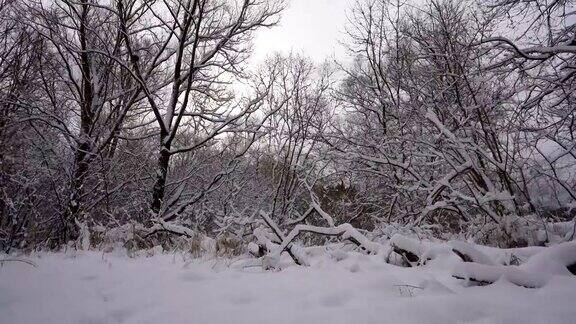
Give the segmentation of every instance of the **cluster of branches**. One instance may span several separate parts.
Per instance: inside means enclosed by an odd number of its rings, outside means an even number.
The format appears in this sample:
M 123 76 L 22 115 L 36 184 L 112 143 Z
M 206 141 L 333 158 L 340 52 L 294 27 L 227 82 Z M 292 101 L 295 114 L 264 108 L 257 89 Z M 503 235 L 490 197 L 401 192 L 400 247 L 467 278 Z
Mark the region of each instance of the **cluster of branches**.
M 343 173 L 348 173 L 360 197 L 356 203 L 359 213 L 372 214 L 379 223 L 395 221 L 412 226 L 427 224 L 435 226 L 443 233 L 457 231 L 489 244 L 514 245 L 543 244 L 551 239 L 545 235 L 536 235 L 537 228 L 546 228 L 546 222 L 572 219 L 575 187 L 573 78 L 575 46 L 574 2 L 521 1 L 463 2 L 447 1 L 428 1 L 418 6 L 402 1 L 364 1 L 353 9 L 348 30 L 350 51 L 357 57 L 352 67 L 343 67 L 347 77 L 335 95 L 346 112 L 344 124 L 327 137 Z M 506 28 L 509 20 L 515 29 Z
M 4 251 L 13 248 L 58 247 L 84 238 L 87 229 L 119 227 L 135 223 L 149 236 L 160 231 L 187 236 L 197 233 L 232 236 L 243 241 L 265 236 L 261 224 L 273 229 L 280 245 L 285 228 L 295 227 L 333 233 L 375 232 L 390 223 L 414 227 L 431 226 L 438 235 L 461 233 L 492 244 L 511 245 L 543 244 L 552 238 L 534 234 L 536 228 L 548 229 L 548 222 L 571 217 L 576 197 L 574 129 L 575 13 L 572 1 L 496 1 L 479 4 L 449 0 L 431 0 L 423 4 L 386 0 L 360 0 L 350 9 L 345 42 L 353 59 L 352 64 L 341 62 L 318 64 L 297 55 L 271 56 L 257 69 L 247 68 L 254 31 L 276 25 L 284 3 L 273 0 L 0 0 L 0 235 L 0 246 Z M 505 25 L 508 20 L 525 26 L 510 37 Z M 303 239 L 320 240 L 306 234 Z

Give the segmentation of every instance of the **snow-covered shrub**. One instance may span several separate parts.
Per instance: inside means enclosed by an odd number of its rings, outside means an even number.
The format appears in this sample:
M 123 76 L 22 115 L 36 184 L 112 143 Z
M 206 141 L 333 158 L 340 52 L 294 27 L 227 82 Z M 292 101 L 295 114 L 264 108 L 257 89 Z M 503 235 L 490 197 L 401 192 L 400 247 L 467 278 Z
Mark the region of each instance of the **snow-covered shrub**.
M 215 251 L 218 256 L 223 256 L 228 257 L 237 256 L 242 254 L 246 251 L 245 246 L 243 241 L 231 235 L 224 234 L 219 236 L 215 238 L 216 247 Z

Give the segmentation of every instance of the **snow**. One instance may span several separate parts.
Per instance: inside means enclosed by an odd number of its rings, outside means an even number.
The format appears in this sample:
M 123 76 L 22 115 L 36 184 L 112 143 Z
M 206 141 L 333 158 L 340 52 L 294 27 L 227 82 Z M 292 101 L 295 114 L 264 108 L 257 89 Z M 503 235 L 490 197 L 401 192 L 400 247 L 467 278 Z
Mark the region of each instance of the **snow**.
M 280 271 L 265 271 L 260 267 L 240 268 L 244 260 L 209 258 L 192 259 L 183 253 L 144 253 L 132 258 L 117 250 L 110 253 L 87 251 L 70 251 L 66 253 L 41 253 L 26 257 L 38 267 L 21 262 L 4 262 L 0 267 L 0 324 L 52 323 L 241 323 L 470 323 L 571 323 L 576 317 L 576 280 L 574 276 L 551 275 L 541 289 L 528 289 L 516 286 L 503 279 L 491 285 L 466 287 L 462 281 L 451 277 L 451 271 L 462 262 L 452 255 L 440 256 L 421 267 L 403 268 L 385 263 L 383 255 L 367 255 L 350 251 L 344 254 L 324 253 L 317 247 L 306 250 L 311 263 L 309 267 L 295 266 L 289 256 L 283 254 Z M 0 255 L 1 259 L 15 256 Z

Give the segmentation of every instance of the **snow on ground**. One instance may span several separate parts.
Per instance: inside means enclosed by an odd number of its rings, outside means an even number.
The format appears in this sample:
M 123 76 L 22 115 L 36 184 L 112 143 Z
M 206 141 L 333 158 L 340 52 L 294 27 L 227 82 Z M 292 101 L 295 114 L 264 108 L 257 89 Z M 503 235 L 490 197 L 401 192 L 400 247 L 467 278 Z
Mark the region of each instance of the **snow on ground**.
M 130 258 L 120 253 L 82 252 L 41 254 L 29 257 L 38 267 L 19 262 L 5 262 L 0 268 L 0 324 L 44 323 L 49 324 L 83 323 L 90 324 L 113 323 L 315 323 L 443 323 L 576 323 L 576 279 L 572 276 L 555 276 L 541 289 L 520 288 L 502 279 L 493 285 L 465 287 L 462 282 L 449 276 L 457 258 L 436 259 L 421 268 L 403 268 L 386 264 L 382 256 L 367 256 L 353 253 L 333 259 L 326 253 L 312 258 L 311 267 L 290 266 L 280 271 L 263 271 L 256 267 L 244 269 L 229 260 L 217 259 L 190 259 L 180 254 L 159 254 L 149 257 Z

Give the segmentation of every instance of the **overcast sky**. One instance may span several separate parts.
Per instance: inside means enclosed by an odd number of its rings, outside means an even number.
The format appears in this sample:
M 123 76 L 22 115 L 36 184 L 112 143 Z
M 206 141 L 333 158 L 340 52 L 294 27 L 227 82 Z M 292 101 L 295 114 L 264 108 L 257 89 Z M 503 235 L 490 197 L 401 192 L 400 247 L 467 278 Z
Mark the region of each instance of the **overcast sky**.
M 256 63 L 260 62 L 270 53 L 277 51 L 287 53 L 292 51 L 306 55 L 317 61 L 321 61 L 333 55 L 340 58 L 344 57 L 344 51 L 338 41 L 343 39 L 343 33 L 346 22 L 346 11 L 355 0 L 286 0 L 288 7 L 283 12 L 279 25 L 265 30 L 258 31 L 255 41 L 252 62 Z

